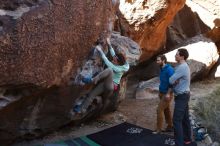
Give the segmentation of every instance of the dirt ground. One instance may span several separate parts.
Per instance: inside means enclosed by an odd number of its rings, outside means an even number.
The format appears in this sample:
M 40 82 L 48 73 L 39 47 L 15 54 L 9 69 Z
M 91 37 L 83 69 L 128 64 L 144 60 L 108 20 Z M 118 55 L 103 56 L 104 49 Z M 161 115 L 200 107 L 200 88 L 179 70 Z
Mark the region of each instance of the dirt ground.
M 53 142 L 60 140 L 73 138 L 84 135 L 90 134 L 104 129 L 118 124 L 126 121 L 127 122 L 144 127 L 150 129 L 154 130 L 156 122 L 156 109 L 158 101 L 157 92 L 146 92 L 147 98 L 139 99 L 125 99 L 120 105 L 117 111 L 112 113 L 106 114 L 92 121 L 87 123 L 81 124 L 81 126 L 75 127 L 66 127 L 58 131 L 54 131 L 54 132 L 42 138 L 30 141 L 26 141 L 18 142 L 12 146 L 32 146 L 38 144 L 43 144 Z M 205 96 L 209 94 L 219 86 L 220 86 L 220 79 L 216 79 L 215 81 L 204 81 L 192 83 L 191 88 L 191 98 L 190 107 L 192 108 L 200 97 Z M 164 126 L 165 128 L 165 123 Z

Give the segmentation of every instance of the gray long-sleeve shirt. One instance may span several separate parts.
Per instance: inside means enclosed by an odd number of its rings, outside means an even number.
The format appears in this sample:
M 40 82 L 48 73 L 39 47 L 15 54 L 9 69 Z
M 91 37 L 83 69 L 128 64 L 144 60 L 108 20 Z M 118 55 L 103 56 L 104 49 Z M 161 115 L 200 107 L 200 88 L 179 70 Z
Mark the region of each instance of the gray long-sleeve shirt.
M 176 95 L 181 94 L 187 92 L 191 91 L 190 90 L 190 70 L 188 65 L 185 61 L 184 63 L 182 63 L 175 67 L 175 72 L 169 79 L 170 84 L 174 85 L 173 86 L 175 96 Z

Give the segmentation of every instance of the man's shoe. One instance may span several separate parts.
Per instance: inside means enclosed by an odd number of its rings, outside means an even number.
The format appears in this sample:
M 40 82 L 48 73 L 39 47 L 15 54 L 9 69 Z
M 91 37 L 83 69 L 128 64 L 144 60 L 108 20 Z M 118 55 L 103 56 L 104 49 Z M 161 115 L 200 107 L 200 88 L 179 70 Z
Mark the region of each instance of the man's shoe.
M 157 130 L 155 131 L 153 131 L 152 134 L 161 134 L 161 131 Z
M 166 132 L 174 132 L 174 129 L 172 128 L 168 128 L 168 127 L 163 131 Z
M 184 144 L 187 145 L 191 144 L 191 141 L 184 141 Z
M 81 105 L 75 105 L 73 109 L 74 112 L 80 114 L 82 112 L 81 109 Z
M 192 141 L 184 141 L 184 146 L 197 146 L 197 143 Z

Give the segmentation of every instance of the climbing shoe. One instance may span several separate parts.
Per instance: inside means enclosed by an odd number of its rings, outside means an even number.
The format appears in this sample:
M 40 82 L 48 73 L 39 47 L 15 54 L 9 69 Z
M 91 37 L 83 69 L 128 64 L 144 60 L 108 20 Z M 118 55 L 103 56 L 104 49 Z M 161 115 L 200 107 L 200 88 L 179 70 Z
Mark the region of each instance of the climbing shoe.
M 74 112 L 77 113 L 81 113 L 81 105 L 75 105 L 73 109 Z
M 84 77 L 83 79 L 82 77 L 82 82 L 86 84 L 92 83 L 92 78 L 90 77 Z

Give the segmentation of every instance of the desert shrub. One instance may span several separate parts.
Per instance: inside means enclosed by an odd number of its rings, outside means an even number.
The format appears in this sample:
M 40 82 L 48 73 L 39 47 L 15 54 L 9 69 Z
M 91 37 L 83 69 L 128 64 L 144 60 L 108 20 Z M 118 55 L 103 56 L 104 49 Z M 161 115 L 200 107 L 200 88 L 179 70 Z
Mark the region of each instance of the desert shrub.
M 220 141 L 220 87 L 218 87 L 214 92 L 209 95 L 205 97 L 201 97 L 195 107 L 195 111 L 202 123 L 208 130 L 208 132 L 215 141 Z

